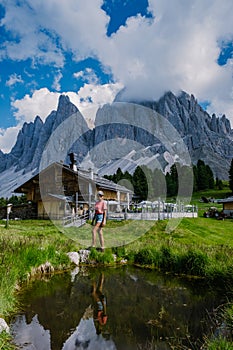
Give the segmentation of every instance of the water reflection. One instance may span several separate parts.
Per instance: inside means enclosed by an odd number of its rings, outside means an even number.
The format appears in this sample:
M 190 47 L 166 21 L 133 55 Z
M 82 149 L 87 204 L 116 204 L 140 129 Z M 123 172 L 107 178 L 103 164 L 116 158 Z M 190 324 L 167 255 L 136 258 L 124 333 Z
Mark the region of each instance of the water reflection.
M 40 350 L 111 349 L 124 350 L 147 349 L 171 349 L 171 346 L 179 346 L 183 345 L 195 348 L 200 348 L 202 337 L 208 332 L 207 316 L 213 309 L 224 301 L 216 292 L 202 285 L 201 281 L 189 281 L 160 275 L 153 271 L 146 271 L 125 266 L 125 268 L 99 270 L 94 268 L 77 270 L 71 274 L 55 275 L 48 281 L 35 281 L 26 286 L 22 292 L 21 299 L 24 312 L 16 317 L 12 325 L 15 342 L 21 349 L 28 350 L 35 349 Z
M 104 277 L 104 273 L 100 273 L 100 275 L 97 283 L 93 280 L 92 295 L 92 303 L 86 309 L 83 315 L 79 324 L 74 332 L 68 339 L 65 343 L 62 349 L 65 350 L 83 349 L 110 350 L 116 350 L 116 346 L 111 338 L 109 333 L 104 333 L 104 327 L 107 322 L 107 309 L 106 298 L 103 292 Z
M 49 330 L 45 330 L 43 326 L 41 326 L 38 320 L 38 315 L 35 315 L 32 319 L 30 323 L 27 323 L 25 315 L 22 315 L 18 317 L 16 322 L 14 326 L 15 330 L 15 338 L 14 340 L 16 344 L 23 345 L 23 349 L 28 349 L 26 350 L 35 349 L 47 350 L 51 348 L 50 343 L 50 334 Z

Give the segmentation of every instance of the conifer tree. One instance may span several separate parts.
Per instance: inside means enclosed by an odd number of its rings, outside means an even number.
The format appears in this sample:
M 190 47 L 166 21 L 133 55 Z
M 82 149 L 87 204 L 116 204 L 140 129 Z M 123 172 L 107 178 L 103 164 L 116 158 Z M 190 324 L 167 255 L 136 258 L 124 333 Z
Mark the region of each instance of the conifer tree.
M 208 166 L 210 165 L 206 165 L 206 169 L 208 180 L 208 187 L 209 189 L 213 189 L 214 187 L 214 177 L 212 169 Z
M 198 160 L 197 165 L 197 184 L 198 190 L 205 190 L 209 188 L 208 171 L 207 173 L 205 162 L 201 160 Z
M 140 199 L 138 200 L 146 200 L 148 196 L 148 190 L 147 179 L 145 174 L 140 166 L 139 167 L 138 165 L 133 174 L 132 183 L 133 181 L 134 191 L 135 195 Z

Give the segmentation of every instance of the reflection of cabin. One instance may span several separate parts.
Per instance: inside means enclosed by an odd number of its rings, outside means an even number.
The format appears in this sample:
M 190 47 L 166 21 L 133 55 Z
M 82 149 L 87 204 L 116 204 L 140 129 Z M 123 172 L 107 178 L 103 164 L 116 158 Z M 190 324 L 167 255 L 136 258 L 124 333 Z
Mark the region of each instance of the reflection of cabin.
M 228 216 L 233 217 L 233 196 L 229 197 L 224 199 L 218 200 L 218 203 L 222 203 L 223 205 L 223 213 Z
M 14 192 L 26 194 L 28 200 L 37 205 L 37 214 L 38 218 L 44 218 L 59 219 L 69 215 L 82 214 L 92 209 L 95 201 L 97 192 L 101 189 L 104 193 L 104 198 L 108 204 L 108 209 L 115 211 L 121 211 L 124 207 L 128 207 L 132 197 L 132 192 L 126 188 L 104 178 L 94 174 L 92 170 L 88 170 L 79 169 L 73 164 L 69 166 L 57 162 L 52 164 L 17 188 Z

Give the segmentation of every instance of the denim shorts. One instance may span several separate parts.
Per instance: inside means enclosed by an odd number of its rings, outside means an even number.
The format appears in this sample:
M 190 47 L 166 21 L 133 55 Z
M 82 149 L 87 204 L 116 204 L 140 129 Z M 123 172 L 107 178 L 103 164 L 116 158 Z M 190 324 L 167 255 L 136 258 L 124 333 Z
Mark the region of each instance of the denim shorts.
M 103 214 L 96 214 L 96 223 L 102 223 L 103 219 Z

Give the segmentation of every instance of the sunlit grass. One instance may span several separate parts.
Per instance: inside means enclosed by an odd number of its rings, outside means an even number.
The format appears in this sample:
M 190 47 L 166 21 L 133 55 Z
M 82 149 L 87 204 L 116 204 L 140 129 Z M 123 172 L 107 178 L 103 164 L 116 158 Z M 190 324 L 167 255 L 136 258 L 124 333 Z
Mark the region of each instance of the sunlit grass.
M 166 229 L 168 220 L 154 221 L 108 221 L 103 230 L 104 234 L 106 250 L 104 254 L 96 251 L 92 252 L 92 259 L 96 258 L 96 262 L 103 264 L 113 264 L 112 252 L 116 253 L 119 259 L 126 258 L 131 261 L 163 270 L 176 273 L 182 273 L 204 277 L 216 283 L 225 283 L 232 286 L 233 266 L 233 220 L 229 219 L 221 221 L 199 217 L 197 218 L 186 218 L 180 221 L 173 220 L 175 229 L 168 233 Z M 0 222 L 0 317 L 6 317 L 16 309 L 17 303 L 16 287 L 27 278 L 32 268 L 48 261 L 56 268 L 61 269 L 68 266 L 67 252 L 90 246 L 93 227 L 88 223 L 79 228 L 70 228 L 60 231 L 51 221 L 27 220 L 25 221 L 10 221 L 9 228 L 5 228 L 4 222 Z M 228 346 L 225 340 L 220 340 L 219 350 L 223 344 Z M 7 340 L 0 338 L 0 345 Z M 232 313 L 229 313 L 228 318 L 232 319 Z M 209 349 L 219 349 L 213 347 Z
M 123 246 L 126 255 L 133 261 L 133 256 L 143 249 L 150 249 L 157 250 L 158 257 L 165 246 L 169 248 L 173 257 L 185 262 L 185 255 L 188 251 L 198 252 L 207 256 L 208 262 L 204 272 L 213 278 L 231 273 L 229 269 L 232 265 L 233 247 L 233 220 L 221 220 L 200 218 L 186 218 L 180 221 L 176 228 L 171 233 L 166 232 L 167 220 L 156 221 L 108 221 L 104 229 L 105 247 L 110 249 L 114 247 Z M 14 288 L 18 282 L 26 279 L 32 268 L 48 261 L 57 268 L 61 268 L 68 263 L 66 253 L 70 251 L 91 246 L 92 226 L 88 223 L 79 228 L 68 228 L 62 233 L 51 221 L 27 220 L 25 221 L 11 221 L 8 230 L 4 225 L 4 221 L 0 227 L 0 315 L 7 314 L 15 302 Z
M 229 341 L 223 338 L 221 338 L 219 339 L 209 340 L 209 341 L 206 346 L 206 349 L 209 350 L 233 350 L 233 346 L 232 342 Z
M 15 292 L 19 283 L 27 279 L 33 268 L 48 261 L 57 269 L 61 269 L 69 265 L 69 260 L 66 254 L 69 250 L 77 249 L 75 243 L 59 232 L 57 228 L 49 221 L 35 221 L 29 220 L 27 221 L 11 221 L 9 227 L 5 228 L 4 222 L 0 226 L 0 317 L 5 317 L 17 308 L 17 300 Z
M 129 220 L 121 222 L 108 221 L 107 225 L 105 226 L 103 230 L 105 242 L 105 247 L 112 247 L 124 245 L 128 244 L 138 239 L 154 225 L 154 222 L 146 221 L 132 221 Z M 83 247 L 87 247 L 91 245 L 92 233 L 93 226 L 88 223 L 83 226 L 78 228 L 74 227 L 66 228 L 64 232 L 66 236 L 75 241 Z M 97 236 L 97 242 L 98 240 L 98 234 Z
M 12 339 L 11 335 L 7 333 L 5 331 L 0 334 L 0 349 L 3 350 L 13 350 L 17 348 L 11 343 Z

